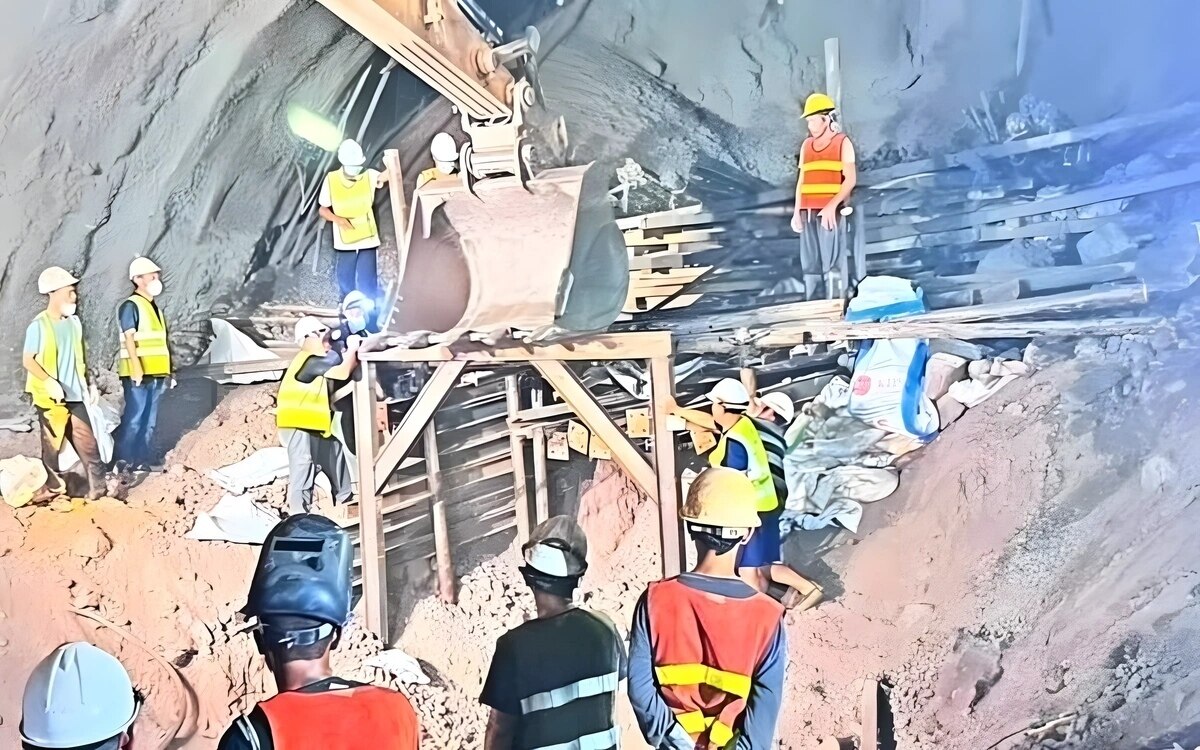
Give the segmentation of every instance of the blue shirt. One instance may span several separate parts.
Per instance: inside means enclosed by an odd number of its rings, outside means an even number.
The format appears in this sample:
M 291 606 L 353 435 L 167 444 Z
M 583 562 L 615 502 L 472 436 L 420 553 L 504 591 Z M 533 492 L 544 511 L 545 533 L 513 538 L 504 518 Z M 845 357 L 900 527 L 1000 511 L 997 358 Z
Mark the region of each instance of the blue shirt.
M 69 317 L 52 323 L 57 351 L 57 373 L 48 373 L 59 382 L 63 389 L 66 402 L 83 402 L 86 389 L 83 381 L 79 374 L 79 364 L 76 359 L 76 344 L 79 334 L 75 317 Z M 36 318 L 27 328 L 25 337 L 24 350 L 25 354 L 38 355 L 42 350 L 42 324 Z
M 674 715 L 663 699 L 655 678 L 647 598 L 644 592 L 636 606 L 630 638 L 628 687 L 630 700 L 644 737 L 654 750 L 694 750 L 695 744 L 678 727 Z M 781 619 L 767 652 L 755 671 L 751 690 L 735 746 L 735 750 L 768 750 L 773 747 L 775 728 L 781 703 L 787 659 L 783 623 Z M 695 589 L 732 598 L 747 598 L 758 593 L 742 580 L 717 578 L 694 573 L 684 573 L 677 580 Z
M 738 440 L 730 439 L 726 439 L 726 452 L 722 462 L 722 466 L 744 472 L 749 471 L 749 457 L 748 452 L 744 445 Z

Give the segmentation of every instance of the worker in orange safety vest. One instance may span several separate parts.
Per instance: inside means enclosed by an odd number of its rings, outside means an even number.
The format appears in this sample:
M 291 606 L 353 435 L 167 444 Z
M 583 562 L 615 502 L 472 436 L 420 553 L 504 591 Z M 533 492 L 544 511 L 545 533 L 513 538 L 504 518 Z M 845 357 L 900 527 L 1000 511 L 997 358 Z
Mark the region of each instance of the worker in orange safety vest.
M 782 605 L 738 578 L 737 553 L 761 524 L 756 508 L 757 492 L 745 474 L 729 468 L 708 468 L 692 484 L 680 514 L 697 548 L 696 568 L 677 577 L 651 584 L 637 603 L 630 639 L 629 697 L 645 740 L 656 750 L 765 750 L 774 747 L 774 733 L 781 702 L 787 658 Z
M 291 516 L 274 527 L 264 542 L 243 613 L 254 621 L 253 634 L 257 645 L 275 679 L 279 694 L 259 703 L 248 715 L 237 718 L 219 742 L 218 750 L 417 750 L 420 730 L 415 712 L 407 697 L 396 691 L 336 677 L 331 666 L 331 652 L 338 646 L 351 611 L 353 544 L 347 532 L 329 518 L 311 514 Z
M 814 93 L 807 98 L 803 112 L 809 134 L 802 146 L 798 169 L 795 208 L 791 224 L 793 231 L 801 235 L 801 264 L 807 296 L 812 300 L 822 295 L 825 274 L 833 267 L 836 254 L 847 250 L 837 246 L 839 239 L 844 239 L 844 232 L 839 232 L 839 211 L 847 202 L 857 182 L 856 156 L 852 142 L 837 126 L 834 116 L 836 105 L 832 98 L 822 93 Z

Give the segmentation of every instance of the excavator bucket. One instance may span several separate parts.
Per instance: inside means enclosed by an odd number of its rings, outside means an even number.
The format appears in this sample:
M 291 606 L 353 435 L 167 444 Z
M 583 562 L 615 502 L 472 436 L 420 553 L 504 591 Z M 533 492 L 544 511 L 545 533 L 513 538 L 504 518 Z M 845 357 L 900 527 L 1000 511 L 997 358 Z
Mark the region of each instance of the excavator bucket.
M 473 333 L 496 337 L 509 330 L 537 339 L 604 329 L 616 319 L 628 293 L 628 258 L 622 235 L 615 224 L 601 173 L 589 165 L 547 169 L 523 185 L 517 177 L 501 177 L 478 181 L 470 191 L 458 176 L 445 176 L 418 187 L 414 194 L 406 252 L 402 249 L 400 289 L 389 327 L 394 332 L 430 331 L 446 342 Z

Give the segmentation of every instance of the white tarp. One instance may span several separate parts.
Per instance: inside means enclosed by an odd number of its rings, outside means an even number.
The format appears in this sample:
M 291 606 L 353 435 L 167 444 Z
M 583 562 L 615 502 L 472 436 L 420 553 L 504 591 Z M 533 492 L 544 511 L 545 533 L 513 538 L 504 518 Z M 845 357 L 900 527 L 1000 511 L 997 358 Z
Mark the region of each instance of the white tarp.
M 425 674 L 418 661 L 413 657 L 398 649 L 391 648 L 382 651 L 366 659 L 364 665 L 379 669 L 395 677 L 401 684 L 410 685 L 426 685 L 430 683 L 430 678 Z
M 287 476 L 289 467 L 287 451 L 284 447 L 269 447 L 257 450 L 248 457 L 234 464 L 206 472 L 207 476 L 224 489 L 235 494 L 241 494 L 250 489 L 271 483 L 276 480 Z
M 275 359 L 280 359 L 280 369 L 267 372 L 237 374 L 216 379 L 218 383 L 226 384 L 230 383 L 243 384 L 277 381 L 282 377 L 288 363 L 272 350 L 258 345 L 253 339 L 222 319 L 212 318 L 211 322 L 215 337 L 209 348 L 198 360 L 197 365 L 254 362 Z
M 113 434 L 120 422 L 120 414 L 115 406 L 103 399 L 96 399 L 96 403 L 84 402 L 86 408 L 101 459 L 105 463 L 109 463 L 113 460 L 114 443 Z M 64 440 L 58 459 L 60 472 L 66 472 L 79 463 L 79 458 L 69 440 Z
M 237 495 L 225 494 L 209 512 L 198 513 L 192 529 L 184 536 L 190 539 L 209 541 L 222 541 L 247 544 L 262 544 L 269 533 L 281 519 L 276 512 L 257 502 L 252 494 Z

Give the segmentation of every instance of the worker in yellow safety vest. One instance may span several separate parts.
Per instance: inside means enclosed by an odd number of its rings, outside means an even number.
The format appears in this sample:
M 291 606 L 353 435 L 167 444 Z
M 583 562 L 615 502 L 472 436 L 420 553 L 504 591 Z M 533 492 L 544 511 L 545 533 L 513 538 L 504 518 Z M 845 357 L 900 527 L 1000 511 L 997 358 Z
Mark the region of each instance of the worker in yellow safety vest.
M 378 306 L 379 299 L 376 252 L 381 243 L 374 207 L 377 190 L 389 183 L 389 172 L 366 168 L 365 153 L 356 141 L 347 138 L 340 146 L 337 153 L 341 168 L 327 174 L 322 184 L 319 196 L 319 215 L 333 224 L 333 241 L 336 257 L 335 269 L 341 299 L 354 290 L 362 292 Z
M 174 385 L 166 319 L 156 301 L 163 291 L 160 267 L 149 258 L 137 257 L 131 263 L 127 272 L 135 290 L 118 308 L 120 336 L 117 368 L 124 392 L 124 409 L 115 447 L 115 455 L 119 467 L 147 472 L 153 457 L 152 444 L 160 401 L 164 392 Z
M 807 296 L 813 300 L 823 292 L 824 276 L 832 268 L 839 249 L 836 244 L 845 233 L 838 231 L 840 222 L 839 209 L 846 204 L 857 182 L 856 156 L 852 142 L 838 127 L 834 116 L 837 104 L 825 93 L 814 93 L 807 98 L 803 112 L 809 134 L 803 143 L 798 168 L 795 208 L 792 220 L 792 230 L 801 235 L 801 264 Z
M 291 514 L 308 513 L 312 506 L 313 489 L 318 470 L 323 470 L 330 481 L 335 503 L 347 503 L 353 492 L 344 447 L 333 435 L 334 421 L 330 381 L 345 381 L 351 377 L 358 364 L 359 338 L 349 341 L 344 356 L 331 349 L 329 328 L 315 317 L 305 316 L 296 323 L 295 342 L 301 349 L 286 371 L 279 389 L 277 401 L 277 423 L 282 443 L 287 447 L 289 459 L 288 509 Z
M 420 188 L 426 184 L 440 177 L 452 175 L 458 171 L 457 163 L 459 158 L 459 146 L 449 133 L 441 132 L 434 136 L 430 147 L 435 166 L 424 170 L 419 173 L 416 182 L 416 188 Z
M 33 502 L 43 502 L 65 494 L 69 488 L 59 472 L 59 455 L 65 442 L 69 442 L 85 468 L 88 488 L 85 496 L 96 500 L 106 492 L 105 468 L 86 405 L 98 402 L 98 393 L 87 383 L 82 324 L 77 315 L 77 278 L 61 267 L 53 266 L 43 271 L 38 277 L 38 291 L 47 297 L 47 307 L 27 326 L 23 354 L 23 366 L 27 373 L 26 390 L 31 396 L 39 418 L 42 458 L 47 476 L 46 484 L 33 498 Z

